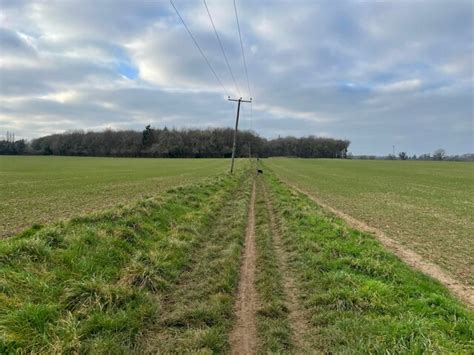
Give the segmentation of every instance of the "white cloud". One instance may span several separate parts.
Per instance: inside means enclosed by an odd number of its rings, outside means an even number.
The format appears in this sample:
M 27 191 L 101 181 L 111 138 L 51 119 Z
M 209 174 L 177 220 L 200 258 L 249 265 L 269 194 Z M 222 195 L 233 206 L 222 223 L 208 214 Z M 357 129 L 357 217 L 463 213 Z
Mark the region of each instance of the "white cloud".
M 69 102 L 76 101 L 80 98 L 80 94 L 75 90 L 63 90 L 65 91 L 54 92 L 56 93 L 52 93 L 45 95 L 39 97 L 42 99 L 55 101 L 61 103 L 65 103 Z
M 320 122 L 318 123 L 329 122 L 333 120 L 326 117 L 323 117 L 317 113 L 312 111 L 306 111 L 308 112 L 301 111 L 297 111 L 285 108 L 286 107 L 280 107 L 273 105 L 269 106 L 265 105 L 253 105 L 254 109 L 258 111 L 266 112 L 272 114 L 275 118 L 286 119 L 290 117 L 313 122 Z
M 385 93 L 390 93 L 403 92 L 412 91 L 418 89 L 422 86 L 422 81 L 419 79 L 413 79 L 409 80 L 404 80 L 390 83 L 378 86 L 377 89 L 378 90 Z
M 437 2 L 283 1 L 276 2 L 237 0 L 254 101 L 253 126 L 262 136 L 324 134 L 351 139 L 354 153 L 384 153 L 384 147 L 397 137 L 404 136 L 405 150 L 420 153 L 442 146 L 453 153 L 471 149 L 472 132 L 473 22 L 470 1 Z M 115 127 L 138 129 L 149 123 L 159 126 L 232 126 L 236 106 L 225 100 L 223 92 L 167 1 L 129 0 L 3 1 L 0 23 L 0 130 L 15 130 L 17 137 L 29 138 L 69 129 Z M 202 3 L 182 0 L 174 1 L 224 84 L 232 94 L 236 94 Z M 232 1 L 207 0 L 243 96 L 247 95 L 246 85 Z M 244 108 L 243 128 L 250 127 L 248 108 Z

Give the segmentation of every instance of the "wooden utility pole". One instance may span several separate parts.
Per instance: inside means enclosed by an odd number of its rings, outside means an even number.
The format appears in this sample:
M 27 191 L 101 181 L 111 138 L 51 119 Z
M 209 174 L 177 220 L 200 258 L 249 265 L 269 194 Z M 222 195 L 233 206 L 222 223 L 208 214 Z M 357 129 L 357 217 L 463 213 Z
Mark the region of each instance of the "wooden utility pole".
M 232 158 L 231 165 L 230 173 L 232 174 L 233 173 L 236 144 L 238 127 L 240 111 L 240 106 L 242 102 L 247 103 L 251 103 L 253 99 L 247 100 L 243 100 L 241 96 L 239 99 L 231 99 L 229 95 L 228 99 L 229 101 L 233 101 L 238 102 L 237 109 L 236 120 L 234 133 L 233 138 Z

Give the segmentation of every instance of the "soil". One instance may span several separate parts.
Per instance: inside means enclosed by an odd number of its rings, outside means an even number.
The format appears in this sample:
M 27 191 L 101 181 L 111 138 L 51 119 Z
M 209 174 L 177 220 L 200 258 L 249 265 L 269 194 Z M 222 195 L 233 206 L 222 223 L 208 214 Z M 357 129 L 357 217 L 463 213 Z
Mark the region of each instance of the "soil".
M 236 324 L 230 336 L 231 354 L 253 354 L 257 352 L 258 345 L 256 323 L 256 312 L 258 307 L 257 292 L 255 286 L 256 264 L 255 221 L 255 205 L 256 185 L 254 181 L 249 209 L 244 251 L 240 272 L 240 278 L 235 309 L 236 319 Z

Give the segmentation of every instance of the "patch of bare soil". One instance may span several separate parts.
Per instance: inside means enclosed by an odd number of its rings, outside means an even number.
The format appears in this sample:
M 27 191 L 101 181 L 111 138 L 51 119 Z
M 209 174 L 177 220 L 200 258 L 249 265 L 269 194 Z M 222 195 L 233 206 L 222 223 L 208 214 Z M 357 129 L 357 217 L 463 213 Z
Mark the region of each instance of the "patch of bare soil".
M 460 282 L 440 268 L 439 266 L 423 258 L 422 256 L 389 237 L 382 231 L 354 218 L 349 215 L 326 204 L 310 193 L 286 181 L 284 182 L 295 190 L 306 195 L 316 203 L 325 209 L 331 212 L 338 217 L 346 221 L 347 224 L 353 228 L 373 234 L 385 247 L 396 255 L 407 264 L 414 268 L 435 279 L 444 285 L 457 297 L 466 303 L 469 308 L 474 309 L 474 290 L 470 287 Z
M 240 271 L 240 278 L 235 309 L 236 317 L 236 324 L 230 335 L 231 354 L 252 354 L 257 352 L 258 343 L 257 339 L 256 316 L 256 311 L 258 307 L 257 292 L 255 286 L 256 262 L 255 223 L 255 205 L 256 185 L 254 181 L 248 215 L 248 220 L 245 241 L 244 253 Z
M 308 326 L 307 318 L 299 304 L 297 296 L 298 291 L 294 279 L 289 270 L 288 265 L 288 257 L 283 245 L 280 227 L 276 220 L 272 203 L 268 196 L 266 185 L 262 185 L 265 186 L 263 190 L 270 221 L 270 225 L 273 237 L 273 244 L 275 249 L 275 253 L 279 270 L 282 276 L 284 292 L 286 299 L 286 306 L 289 311 L 288 317 L 292 331 L 292 337 L 295 353 L 304 353 L 310 348 L 305 340 L 305 335 L 307 334 Z

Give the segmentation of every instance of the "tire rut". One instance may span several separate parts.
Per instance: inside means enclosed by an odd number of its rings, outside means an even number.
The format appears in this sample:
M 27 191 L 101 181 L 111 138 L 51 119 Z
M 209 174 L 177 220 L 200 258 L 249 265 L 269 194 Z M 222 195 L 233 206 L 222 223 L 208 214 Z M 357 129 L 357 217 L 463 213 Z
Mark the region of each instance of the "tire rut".
M 270 226 L 273 238 L 273 242 L 278 268 L 282 276 L 283 285 L 286 302 L 284 302 L 289 312 L 288 317 L 292 331 L 292 339 L 295 353 L 306 353 L 310 348 L 304 336 L 308 333 L 308 319 L 301 307 L 297 297 L 298 289 L 292 276 L 288 266 L 288 256 L 284 248 L 280 227 L 276 220 L 272 202 L 269 197 L 265 183 L 263 183 L 263 192 L 270 223 Z
M 255 286 L 256 272 L 256 252 L 255 229 L 255 210 L 256 188 L 256 183 L 254 180 L 248 215 L 248 220 L 245 241 L 243 259 L 240 270 L 240 277 L 235 308 L 236 319 L 236 323 L 230 335 L 231 354 L 252 354 L 257 352 L 258 346 L 256 319 L 256 313 L 258 306 L 257 294 Z

